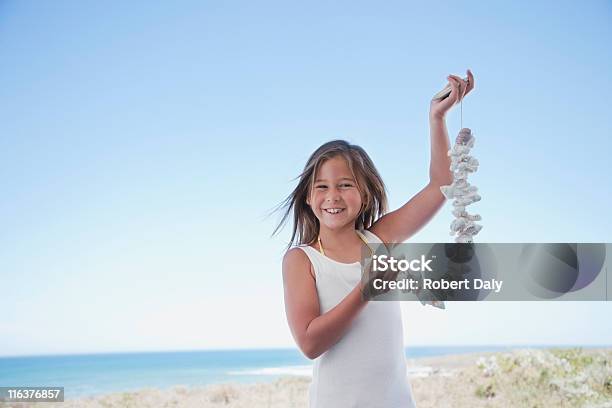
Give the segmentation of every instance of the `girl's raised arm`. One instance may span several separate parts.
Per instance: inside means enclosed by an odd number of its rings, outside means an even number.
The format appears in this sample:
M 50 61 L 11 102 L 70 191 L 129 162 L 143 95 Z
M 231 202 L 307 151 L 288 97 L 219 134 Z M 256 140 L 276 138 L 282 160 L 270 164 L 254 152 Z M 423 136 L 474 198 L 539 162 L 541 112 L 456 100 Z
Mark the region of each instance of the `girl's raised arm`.
M 375 234 L 385 243 L 402 243 L 417 232 L 430 221 L 443 205 L 446 199 L 440 190 L 440 186 L 449 185 L 453 182 L 453 175 L 450 169 L 451 161 L 447 154 L 450 149 L 450 145 L 445 120 L 445 116 L 449 109 L 457 103 L 469 92 L 474 88 L 474 76 L 468 69 L 468 85 L 460 78 L 452 75 L 448 77 L 451 84 L 451 92 L 447 99 L 440 100 L 432 100 L 429 118 L 431 143 L 430 180 L 428 184 L 405 204 L 400 208 L 381 217 L 370 229 Z
M 306 254 L 300 248 L 292 248 L 284 256 L 282 269 L 283 275 L 285 309 L 291 332 L 301 351 L 310 359 L 315 359 L 339 341 L 349 328 L 351 323 L 368 301 L 362 300 L 361 289 L 361 284 L 357 285 L 344 299 L 328 312 L 321 314 L 315 280 L 311 272 L 311 264 Z
M 381 217 L 381 218 L 369 229 L 385 243 L 400 243 L 405 241 L 417 232 L 430 221 L 443 205 L 446 199 L 441 192 L 439 187 L 448 183 L 441 183 L 432 181 L 420 191 L 405 204 L 400 208 Z

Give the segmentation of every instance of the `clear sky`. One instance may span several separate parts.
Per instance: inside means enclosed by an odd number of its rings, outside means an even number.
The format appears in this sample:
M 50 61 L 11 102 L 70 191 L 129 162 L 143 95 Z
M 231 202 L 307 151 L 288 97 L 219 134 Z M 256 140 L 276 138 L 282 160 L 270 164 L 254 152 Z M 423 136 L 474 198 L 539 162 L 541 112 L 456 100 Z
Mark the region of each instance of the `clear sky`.
M 431 96 L 444 86 L 449 73 L 464 75 L 468 67 L 475 75 L 476 88 L 463 102 L 463 122 L 477 137 L 474 153 L 481 165 L 469 181 L 478 187 L 483 200 L 469 208 L 483 217 L 478 242 L 612 242 L 612 219 L 610 215 L 612 130 L 610 107 L 612 60 L 612 5 L 609 1 L 417 2 L 150 1 L 118 2 L 75 1 L 31 2 L 6 0 L 0 3 L 0 256 L 0 355 L 110 351 L 266 347 L 295 347 L 285 319 L 280 261 L 291 230 L 289 224 L 278 237 L 269 237 L 279 217 L 265 215 L 288 194 L 311 151 L 328 140 L 342 138 L 366 148 L 386 182 L 393 210 L 409 199 L 427 183 L 430 147 L 427 115 Z M 444 311 L 403 302 L 406 345 L 465 344 L 612 344 L 612 302 L 538 303 L 454 303 Z M 449 201 L 433 220 L 410 240 L 414 242 L 450 242 L 451 205 Z M 458 105 L 448 116 L 449 137 L 454 138 L 460 126 Z

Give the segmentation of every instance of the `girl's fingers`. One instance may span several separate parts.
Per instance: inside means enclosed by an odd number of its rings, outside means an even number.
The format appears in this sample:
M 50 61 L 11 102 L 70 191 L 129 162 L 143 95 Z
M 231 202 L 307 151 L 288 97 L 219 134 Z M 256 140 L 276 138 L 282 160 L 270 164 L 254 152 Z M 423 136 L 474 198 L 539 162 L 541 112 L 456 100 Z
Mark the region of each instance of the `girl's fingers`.
M 451 89 L 451 91 L 448 97 L 443 100 L 444 103 L 450 107 L 450 106 L 454 105 L 456 96 L 456 84 L 455 80 L 449 77 L 449 82 Z
M 464 97 L 466 93 L 468 84 L 467 83 L 466 81 L 462 80 L 460 80 L 459 83 L 460 94 L 459 101 L 461 101 Z
M 454 76 L 450 76 L 452 90 L 449 99 L 451 99 L 452 103 L 452 105 L 456 104 L 460 99 L 460 89 L 459 80 L 457 80 Z
M 456 80 L 459 87 L 459 97 L 457 101 L 457 102 L 462 100 L 465 95 L 467 94 L 469 85 L 469 73 L 468 76 L 468 80 L 467 82 L 463 79 L 455 75 L 450 74 L 450 77 Z
M 466 96 L 473 88 L 474 90 L 474 85 L 475 85 L 473 73 L 468 69 L 467 72 L 468 81 L 468 85 L 466 91 Z
M 463 90 L 465 89 L 464 82 L 460 79 L 456 79 L 455 77 L 455 80 L 457 85 L 457 89 L 456 102 L 454 103 L 459 103 L 461 100 L 463 96 Z
M 459 87 L 459 97 L 458 101 L 461 101 L 465 95 L 467 90 L 468 82 L 461 78 L 458 78 L 457 80 Z
M 473 75 L 469 69 L 467 71 L 467 85 L 465 95 L 467 95 L 474 87 L 474 79 Z
M 443 104 L 450 103 L 451 105 L 454 103 L 453 100 L 455 97 L 455 82 L 449 75 L 448 80 L 449 84 L 451 89 L 451 91 L 448 97 L 444 99 L 443 99 L 441 103 L 445 103 Z

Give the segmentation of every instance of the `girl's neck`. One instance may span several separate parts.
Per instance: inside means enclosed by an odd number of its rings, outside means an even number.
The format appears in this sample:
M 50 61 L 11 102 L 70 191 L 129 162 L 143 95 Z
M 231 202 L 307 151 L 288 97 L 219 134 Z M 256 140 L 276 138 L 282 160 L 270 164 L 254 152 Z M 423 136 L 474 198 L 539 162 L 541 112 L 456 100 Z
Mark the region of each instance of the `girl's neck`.
M 356 243 L 360 244 L 361 240 L 357 234 L 354 226 L 349 224 L 344 228 L 337 230 L 331 230 L 324 227 L 320 228 L 319 235 L 322 244 L 326 251 L 343 248 L 354 245 Z

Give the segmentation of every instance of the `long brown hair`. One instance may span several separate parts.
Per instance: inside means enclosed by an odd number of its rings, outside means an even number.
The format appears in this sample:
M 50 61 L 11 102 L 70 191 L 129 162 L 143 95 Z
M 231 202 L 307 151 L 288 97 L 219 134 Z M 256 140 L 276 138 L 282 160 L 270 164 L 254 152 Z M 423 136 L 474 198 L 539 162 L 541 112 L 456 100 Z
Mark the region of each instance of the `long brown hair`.
M 273 237 L 286 222 L 291 212 L 293 212 L 293 227 L 291 239 L 287 248 L 295 244 L 311 244 L 316 240 L 319 233 L 319 222 L 306 200 L 312 190 L 316 174 L 324 162 L 337 156 L 341 156 L 345 159 L 352 174 L 356 181 L 362 200 L 362 207 L 355 222 L 355 229 L 369 229 L 375 221 L 387 212 L 387 202 L 386 187 L 372 161 L 363 148 L 343 140 L 333 140 L 322 145 L 310 156 L 301 174 L 292 180 L 299 178 L 299 183 L 287 198 L 280 203 L 274 211 L 285 207 L 284 215 L 272 234 Z

